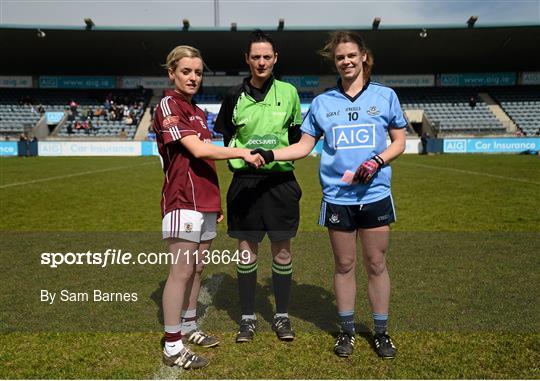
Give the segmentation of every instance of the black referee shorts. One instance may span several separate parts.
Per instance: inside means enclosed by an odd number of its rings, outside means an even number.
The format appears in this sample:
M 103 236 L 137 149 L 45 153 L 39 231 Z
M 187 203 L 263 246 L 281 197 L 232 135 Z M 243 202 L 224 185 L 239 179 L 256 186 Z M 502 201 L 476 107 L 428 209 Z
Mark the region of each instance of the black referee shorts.
M 246 173 L 235 173 L 227 194 L 227 213 L 228 235 L 233 238 L 255 242 L 261 242 L 267 232 L 271 242 L 287 240 L 295 236 L 297 232 L 299 223 L 299 203 L 302 193 L 301 189 L 294 176 L 293 172 L 279 172 L 266 174 Z

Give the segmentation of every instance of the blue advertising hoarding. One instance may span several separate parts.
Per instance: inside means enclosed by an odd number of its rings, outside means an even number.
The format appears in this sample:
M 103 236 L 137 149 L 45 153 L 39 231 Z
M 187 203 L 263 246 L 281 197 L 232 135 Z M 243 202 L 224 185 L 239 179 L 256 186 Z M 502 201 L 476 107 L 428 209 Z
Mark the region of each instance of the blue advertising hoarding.
M 111 89 L 116 88 L 116 78 L 113 76 L 39 76 L 39 88 L 60 89 Z
M 464 73 L 442 74 L 440 76 L 440 86 L 444 87 L 461 86 L 503 86 L 516 85 L 517 81 L 517 74 L 514 72 L 500 72 L 496 73 Z
M 4 141 L 0 141 L 0 156 L 17 156 L 18 154 L 18 143 L 16 142 Z
M 64 112 L 46 112 L 45 115 L 47 124 L 52 125 L 58 124 L 60 122 L 64 115 Z
M 291 84 L 297 88 L 318 88 L 320 84 L 320 76 L 282 76 L 282 80 Z
M 531 150 L 536 151 L 540 150 L 540 138 L 472 138 L 470 139 L 444 139 L 443 150 L 444 153 L 518 153 Z

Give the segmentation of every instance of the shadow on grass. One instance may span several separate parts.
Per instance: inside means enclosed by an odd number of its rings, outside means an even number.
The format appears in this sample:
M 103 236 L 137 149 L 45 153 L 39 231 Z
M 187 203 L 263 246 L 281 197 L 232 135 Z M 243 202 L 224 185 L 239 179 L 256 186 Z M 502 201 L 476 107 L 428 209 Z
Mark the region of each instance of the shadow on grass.
M 151 293 L 150 297 L 156 305 L 157 309 L 156 313 L 157 315 L 157 321 L 162 325 L 164 324 L 163 315 L 162 297 L 164 288 L 166 283 L 166 280 L 164 280 L 160 282 L 158 287 Z
M 291 286 L 291 294 L 289 306 L 289 312 L 292 317 L 302 320 L 335 337 L 339 329 L 334 294 L 319 286 L 307 284 L 300 284 L 293 279 Z M 239 322 L 241 315 L 238 291 L 237 279 L 229 274 L 225 273 L 218 273 L 203 282 L 203 287 L 215 277 L 220 278 L 219 286 L 209 303 L 203 303 L 199 300 L 198 312 L 201 317 L 210 305 L 219 310 L 225 311 L 232 321 Z M 256 291 L 255 310 L 269 325 L 273 321 L 274 311 L 272 279 L 268 276 L 261 285 L 258 281 Z M 159 323 L 163 324 L 162 294 L 166 282 L 164 279 L 152 293 L 151 297 L 157 308 L 156 312 Z M 369 328 L 363 323 L 357 323 L 356 328 L 357 333 L 372 345 L 372 334 Z

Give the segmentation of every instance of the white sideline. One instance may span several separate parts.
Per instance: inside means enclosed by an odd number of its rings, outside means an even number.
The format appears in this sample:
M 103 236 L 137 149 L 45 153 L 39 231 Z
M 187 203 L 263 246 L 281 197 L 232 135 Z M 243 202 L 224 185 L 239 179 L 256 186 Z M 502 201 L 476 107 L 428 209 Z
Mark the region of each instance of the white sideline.
M 528 180 L 511 177 L 505 176 L 486 173 L 478 172 L 467 170 L 453 168 L 437 166 L 422 164 L 410 163 L 400 162 L 399 165 L 405 165 L 434 169 L 444 170 L 462 173 L 472 175 L 489 177 L 518 182 L 535 185 L 540 185 L 540 183 Z
M 199 302 L 200 302 L 206 305 L 211 305 L 212 300 L 220 285 L 223 280 L 223 275 L 212 275 L 205 284 L 201 286 L 199 297 Z M 150 379 L 157 380 L 166 380 L 179 379 L 179 376 L 185 371 L 178 367 L 170 367 L 165 365 L 161 363 L 158 369 L 154 373 Z M 198 317 L 198 322 L 202 322 L 206 314 L 207 308 L 202 316 Z M 161 353 L 158 354 L 161 356 Z
M 29 181 L 12 183 L 8 184 L 0 185 L 0 189 L 37 183 L 63 179 L 68 178 L 81 176 L 98 173 L 120 170 L 124 169 L 133 168 L 146 165 L 154 165 L 157 163 L 151 162 L 144 163 L 137 165 L 127 166 L 113 167 L 95 170 L 75 173 L 64 175 L 38 179 Z

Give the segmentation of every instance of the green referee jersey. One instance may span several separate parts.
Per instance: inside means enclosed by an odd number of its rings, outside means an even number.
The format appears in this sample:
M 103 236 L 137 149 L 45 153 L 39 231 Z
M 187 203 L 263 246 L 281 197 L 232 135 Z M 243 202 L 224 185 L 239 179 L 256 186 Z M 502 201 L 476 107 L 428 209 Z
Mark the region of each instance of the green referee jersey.
M 277 80 L 272 77 L 267 80 L 262 89 L 254 88 L 249 82 L 249 78 L 244 79 L 243 83 L 230 89 L 223 101 L 220 111 L 216 120 L 214 130 L 224 135 L 224 145 L 249 149 L 262 148 L 268 150 L 281 148 L 298 141 L 300 136 L 299 127 L 302 122 L 301 110 L 299 97 L 295 87 L 288 83 Z M 264 166 L 256 171 L 266 171 L 277 172 L 292 171 L 294 167 L 292 161 L 276 161 Z M 242 159 L 231 159 L 228 166 L 234 171 L 253 171 Z

